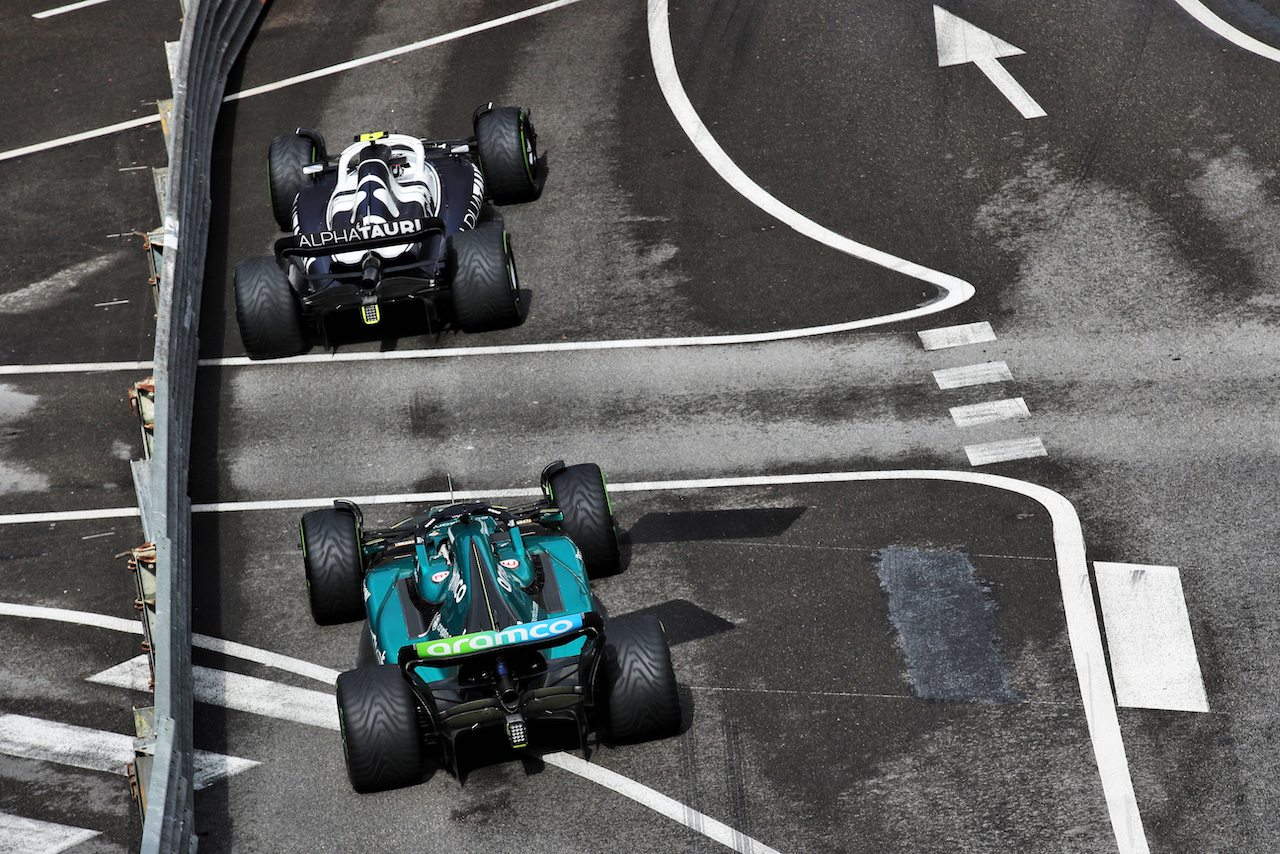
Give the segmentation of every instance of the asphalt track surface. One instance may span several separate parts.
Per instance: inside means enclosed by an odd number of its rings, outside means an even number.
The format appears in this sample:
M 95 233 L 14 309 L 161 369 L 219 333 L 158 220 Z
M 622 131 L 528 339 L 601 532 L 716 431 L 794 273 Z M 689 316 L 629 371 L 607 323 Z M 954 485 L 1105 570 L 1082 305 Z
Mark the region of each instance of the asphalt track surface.
M 774 198 L 839 235 L 974 284 L 975 297 L 941 316 L 772 344 L 496 354 L 484 347 L 763 333 L 896 314 L 936 295 L 929 285 L 822 245 L 782 224 L 728 185 L 681 129 L 655 77 L 644 3 L 587 0 L 349 71 L 233 102 L 224 109 L 213 167 L 214 220 L 205 290 L 192 500 L 198 504 L 196 631 L 338 671 L 354 664 L 357 627 L 318 629 L 308 619 L 291 508 L 218 512 L 220 504 L 371 495 L 527 489 L 548 459 L 596 460 L 616 484 L 831 471 L 968 470 L 967 445 L 1036 436 L 1048 455 L 976 468 L 1057 490 L 1080 512 L 1089 559 L 1180 566 L 1211 713 L 1119 709 L 1119 724 L 1150 851 L 1272 851 L 1279 832 L 1270 757 L 1275 755 L 1274 462 L 1275 187 L 1274 62 L 1212 33 L 1173 2 L 1076 4 L 1069 9 L 948 4 L 948 10 L 1027 52 L 1000 61 L 1048 115 L 1027 121 L 975 66 L 937 68 L 933 7 L 813 3 L 681 4 L 669 9 L 674 62 L 693 109 L 730 160 Z M 686 707 L 685 732 L 661 743 L 593 750 L 590 761 L 731 829 L 737 850 L 1117 851 L 1118 844 L 1092 750 L 1045 508 L 1015 493 L 953 483 L 896 482 L 653 489 L 614 495 L 630 566 L 599 589 L 613 613 L 652 610 L 668 625 Z M 421 336 L 409 318 L 391 318 L 385 338 L 341 342 L 340 361 L 242 365 L 229 284 L 231 267 L 274 241 L 261 160 L 271 137 L 305 123 L 332 141 L 372 128 L 460 136 L 479 102 L 530 105 L 551 172 L 543 199 L 505 212 L 533 308 L 523 327 L 483 336 Z M 725 850 L 697 819 L 682 823 L 556 764 L 479 752 L 463 784 L 440 770 L 412 789 L 358 797 L 347 787 L 334 731 L 226 702 L 197 705 L 197 748 L 260 762 L 196 794 L 201 851 L 484 850 Z M 149 175 L 119 170 L 163 161 L 159 131 L 143 130 L 0 163 L 0 187 L 19 216 L 3 236 L 4 293 L 47 300 L 0 315 L 11 363 L 145 360 L 151 351 L 144 261 L 135 244 L 104 236 L 155 227 Z M 126 506 L 135 429 L 122 402 L 127 373 L 5 379 L 4 513 Z M 127 119 L 166 88 L 160 37 L 128 28 L 107 2 L 54 38 L 16 11 L 4 38 L 49 65 L 4 61 L 14 119 L 3 132 L 4 150 Z M 1018 703 L 922 700 L 873 556 L 887 548 L 967 555 L 995 606 L 996 653 Z M 373 9 L 274 0 L 231 85 L 242 90 L 533 8 L 531 3 L 381 4 Z M 5 657 L 0 712 L 122 733 L 145 694 L 84 680 L 137 654 L 136 637 L 107 629 L 4 616 Z M 0 528 L 8 600 L 130 618 L 128 575 L 109 558 L 141 536 L 129 518 Z M 129 851 L 139 830 L 120 776 L 9 755 L 0 758 L 0 812 L 103 831 L 71 851 Z M 323 693 L 324 680 L 201 650 L 197 665 Z M 1026 418 L 960 428 L 948 408 L 1019 396 L 1030 406 Z M 923 350 L 918 330 L 986 320 L 996 340 L 942 351 Z M 1253 38 L 1280 45 L 1267 5 L 1217 3 L 1212 10 Z M 1003 361 L 1011 378 L 991 386 L 939 389 L 934 370 Z M 102 50 L 82 71 L 53 62 L 75 32 Z M 88 86 L 113 61 L 131 89 Z M 448 347 L 477 352 L 405 359 L 376 357 Z M 48 80 L 60 72 L 82 82 L 64 101 Z M 382 502 L 366 514 L 388 522 L 409 508 Z

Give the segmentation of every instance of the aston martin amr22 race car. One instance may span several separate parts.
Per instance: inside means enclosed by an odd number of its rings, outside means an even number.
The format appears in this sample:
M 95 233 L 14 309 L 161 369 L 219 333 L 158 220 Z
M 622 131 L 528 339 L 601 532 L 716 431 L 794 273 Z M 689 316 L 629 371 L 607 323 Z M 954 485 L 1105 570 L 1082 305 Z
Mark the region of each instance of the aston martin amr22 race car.
M 419 303 L 425 311 L 429 331 L 450 326 L 465 332 L 481 332 L 516 326 L 525 319 L 511 244 L 495 205 L 528 202 L 541 195 L 543 171 L 529 110 L 485 105 L 473 116 L 473 138 L 432 140 L 396 133 L 366 133 L 336 156 L 328 156 L 322 135 L 308 127 L 274 139 L 268 152 L 269 192 L 275 220 L 289 235 L 276 242 L 273 257 L 252 258 L 237 265 L 233 283 L 240 336 L 251 359 L 296 355 L 309 348 L 309 335 L 326 335 L 326 319 L 335 312 L 356 313 L 367 326 L 381 322 L 383 307 L 397 303 Z
M 365 530 L 359 508 L 345 501 L 303 515 L 300 528 L 312 615 L 321 625 L 366 620 L 356 667 L 337 677 L 337 699 L 349 779 L 356 791 L 369 792 L 410 785 L 422 779 L 424 758 L 450 768 L 460 780 L 459 745 L 473 738 L 517 750 L 527 747 L 538 732 L 572 734 L 585 753 L 589 732 L 603 730 L 614 744 L 675 735 L 681 725 L 681 705 L 664 628 L 652 614 L 608 617 L 591 590 L 590 579 L 621 571 L 618 541 L 605 484 L 597 465 L 555 462 L 541 473 L 542 499 L 528 506 L 507 508 L 485 503 L 457 503 L 435 507 L 385 530 Z

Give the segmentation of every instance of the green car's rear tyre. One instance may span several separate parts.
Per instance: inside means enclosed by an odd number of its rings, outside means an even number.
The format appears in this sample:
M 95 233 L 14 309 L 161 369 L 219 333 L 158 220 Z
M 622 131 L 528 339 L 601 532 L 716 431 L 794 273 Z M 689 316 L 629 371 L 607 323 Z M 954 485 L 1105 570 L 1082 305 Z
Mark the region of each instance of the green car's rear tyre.
M 363 667 L 340 674 L 335 685 L 348 775 L 356 792 L 375 792 L 411 785 L 419 781 L 422 774 L 422 741 L 417 722 L 416 699 L 397 664 Z
M 276 358 L 300 354 L 309 347 L 303 332 L 300 308 L 285 273 L 272 256 L 247 259 L 236 266 L 233 279 L 237 322 L 246 352 L 251 359 Z
M 552 501 L 563 513 L 561 529 L 577 546 L 581 554 L 589 577 L 596 578 L 617 574 L 622 568 L 616 526 L 603 476 L 598 465 L 589 462 L 566 467 L 549 476 L 548 485 Z
M 479 158 L 488 196 L 498 205 L 528 202 L 537 198 L 541 190 L 536 176 L 537 164 L 536 134 L 528 111 L 517 107 L 501 107 L 480 112 L 475 119 L 475 129 Z
M 611 620 L 605 626 L 602 672 L 608 692 L 608 717 L 610 733 L 616 743 L 632 743 L 671 736 L 679 731 L 682 715 L 677 685 L 668 645 L 661 622 L 654 615 L 628 615 Z
M 315 161 L 317 152 L 313 141 L 296 133 L 275 138 L 270 145 L 268 156 L 269 190 L 273 215 L 280 228 L 287 232 L 293 229 L 293 212 L 296 198 L 308 179 L 302 169 Z
M 351 622 L 365 617 L 363 590 L 363 556 L 357 519 L 352 513 L 335 508 L 307 512 L 301 519 L 301 531 L 304 554 L 304 563 L 310 604 L 315 622 L 324 625 Z
M 518 326 L 523 320 L 517 273 L 508 235 L 500 225 L 483 223 L 474 229 L 456 233 L 449 237 L 447 245 L 447 262 L 451 275 L 451 287 L 455 321 L 461 330 L 468 333 L 486 332 Z

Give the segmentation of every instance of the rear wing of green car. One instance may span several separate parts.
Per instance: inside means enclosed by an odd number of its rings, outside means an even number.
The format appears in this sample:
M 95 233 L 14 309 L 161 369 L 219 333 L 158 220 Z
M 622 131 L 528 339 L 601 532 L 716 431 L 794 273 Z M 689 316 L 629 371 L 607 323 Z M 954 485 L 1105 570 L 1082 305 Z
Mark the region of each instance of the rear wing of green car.
M 599 613 L 591 611 L 563 615 L 535 622 L 518 624 L 501 630 L 465 634 L 454 637 L 420 641 L 401 647 L 398 654 L 398 663 L 403 667 L 422 665 L 434 667 L 447 667 L 509 649 L 538 649 L 562 645 L 582 636 L 595 637 L 603 632 L 603 620 Z

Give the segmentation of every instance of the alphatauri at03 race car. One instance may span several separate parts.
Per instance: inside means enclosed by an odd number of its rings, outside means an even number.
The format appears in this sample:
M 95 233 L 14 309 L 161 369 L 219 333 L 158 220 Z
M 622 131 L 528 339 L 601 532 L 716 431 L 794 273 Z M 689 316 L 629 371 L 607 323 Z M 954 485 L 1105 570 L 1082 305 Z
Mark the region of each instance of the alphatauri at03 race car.
M 432 759 L 460 776 L 459 744 L 488 734 L 491 746 L 525 749 L 534 733 L 550 731 L 549 721 L 573 726 L 580 749 L 586 751 L 589 731 L 604 729 L 613 743 L 642 741 L 676 734 L 681 724 L 681 706 L 664 628 L 653 615 L 629 615 L 608 619 L 588 580 L 621 571 L 618 541 L 604 480 L 597 465 L 555 462 L 541 473 L 543 499 L 527 506 L 507 508 L 484 503 L 457 503 L 435 507 L 385 530 L 364 530 L 360 510 L 349 501 L 305 514 L 300 522 L 305 571 L 313 617 L 323 625 L 366 619 L 356 668 L 337 677 L 337 698 L 349 780 L 357 792 L 373 792 L 420 782 L 425 758 Z
M 495 206 L 531 201 L 540 196 L 546 164 L 539 162 L 529 110 L 487 105 L 476 110 L 471 138 L 435 140 L 384 132 L 363 134 L 337 156 L 328 156 L 322 135 L 308 127 L 272 140 L 268 157 L 270 197 L 275 220 L 289 235 L 276 242 L 274 257 L 251 258 L 237 265 L 233 283 L 238 324 L 248 356 L 258 359 L 296 355 L 308 349 L 310 334 L 326 335 L 325 319 L 334 312 L 358 313 L 365 325 L 380 323 L 384 305 L 419 302 L 425 311 L 429 330 L 451 325 L 465 332 L 482 332 L 520 325 L 524 318 L 511 242 Z

